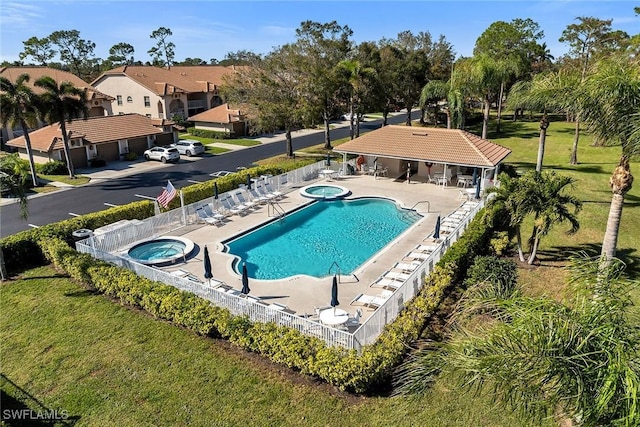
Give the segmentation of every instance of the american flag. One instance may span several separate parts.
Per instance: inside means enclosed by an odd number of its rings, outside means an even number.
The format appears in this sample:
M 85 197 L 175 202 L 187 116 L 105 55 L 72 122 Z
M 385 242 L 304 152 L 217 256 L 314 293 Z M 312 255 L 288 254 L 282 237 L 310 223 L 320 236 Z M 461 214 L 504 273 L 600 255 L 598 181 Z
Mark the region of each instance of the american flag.
M 176 196 L 177 192 L 177 191 L 170 181 L 168 181 L 168 184 L 166 188 L 164 188 L 163 192 L 157 197 L 157 201 L 162 207 L 166 208 L 171 201 Z

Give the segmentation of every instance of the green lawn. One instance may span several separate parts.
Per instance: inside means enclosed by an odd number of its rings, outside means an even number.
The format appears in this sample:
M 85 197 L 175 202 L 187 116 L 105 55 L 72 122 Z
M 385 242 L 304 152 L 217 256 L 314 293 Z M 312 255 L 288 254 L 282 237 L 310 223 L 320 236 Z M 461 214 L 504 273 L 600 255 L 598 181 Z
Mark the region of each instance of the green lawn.
M 183 139 L 188 139 L 200 141 L 203 145 L 207 146 L 211 144 L 221 143 L 235 145 L 251 147 L 250 146 L 262 145 L 259 141 L 248 139 L 240 138 L 242 139 L 222 139 L 210 138 L 195 136 L 188 134 L 183 134 L 178 138 Z
M 427 396 L 419 399 L 350 396 L 235 348 L 227 343 L 199 336 L 89 292 L 46 266 L 27 271 L 20 280 L 5 283 L 1 286 L 3 307 L 1 314 L 2 373 L 49 408 L 68 411 L 70 416 L 79 417 L 77 426 L 152 426 L 186 425 L 201 426 L 319 426 L 342 425 L 371 426 L 522 426 L 515 418 L 493 408 L 490 401 L 474 398 L 462 398 L 441 384 Z
M 70 185 L 83 185 L 89 183 L 90 178 L 84 176 L 78 175 L 73 179 L 69 178 L 69 176 L 65 174 L 66 175 L 48 175 L 38 174 L 38 176 L 41 180 L 53 182 L 53 181 L 60 182 Z

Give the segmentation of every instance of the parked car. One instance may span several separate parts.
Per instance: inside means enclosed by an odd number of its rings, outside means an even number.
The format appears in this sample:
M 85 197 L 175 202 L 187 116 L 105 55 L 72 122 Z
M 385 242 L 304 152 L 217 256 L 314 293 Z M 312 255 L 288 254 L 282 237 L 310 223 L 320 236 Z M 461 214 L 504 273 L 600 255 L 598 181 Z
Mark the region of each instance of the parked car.
M 146 160 L 158 160 L 164 163 L 169 162 L 178 162 L 180 158 L 180 154 L 177 148 L 172 147 L 168 146 L 169 147 L 154 147 L 145 151 L 144 156 Z
M 204 145 L 200 142 L 195 140 L 184 139 L 179 141 L 176 143 L 169 145 L 175 148 L 180 152 L 178 153 L 188 156 L 196 155 L 204 153 L 205 149 Z

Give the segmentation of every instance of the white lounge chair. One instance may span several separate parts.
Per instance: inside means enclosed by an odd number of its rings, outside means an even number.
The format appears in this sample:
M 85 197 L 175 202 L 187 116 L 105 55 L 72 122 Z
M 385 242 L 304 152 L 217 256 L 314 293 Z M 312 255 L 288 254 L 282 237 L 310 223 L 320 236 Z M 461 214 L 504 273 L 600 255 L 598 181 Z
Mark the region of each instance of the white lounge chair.
M 403 282 L 390 278 L 384 277 L 380 277 L 374 282 L 370 285 L 372 287 L 377 288 L 394 289 L 398 289 L 401 285 L 402 287 Z
M 438 247 L 438 245 L 418 245 L 415 250 L 419 252 L 430 253 L 435 251 Z
M 249 190 L 249 192 L 252 198 L 252 200 L 260 204 L 264 204 L 268 202 L 269 198 L 263 195 L 259 194 L 255 188 L 253 188 Z
M 407 258 L 407 261 L 411 261 L 411 260 L 415 261 L 419 261 L 421 262 L 427 259 L 431 256 L 431 253 L 413 251 L 415 252 L 411 252 L 404 258 Z
M 211 218 L 218 221 L 218 222 L 222 223 L 225 217 L 225 215 L 221 213 L 217 212 L 214 212 L 210 204 L 205 204 L 202 208 L 206 215 Z
M 240 207 L 243 207 L 248 210 L 253 208 L 257 205 L 255 203 L 246 199 L 245 198 L 242 192 L 243 191 L 238 191 L 234 193 L 233 193 L 238 203 L 236 204 Z
M 395 270 L 399 270 L 402 272 L 412 272 L 421 264 L 418 262 L 412 261 L 414 262 L 399 262 L 394 265 L 392 269 Z
M 403 282 L 409 279 L 410 275 L 410 274 L 399 272 L 393 271 L 389 271 L 382 275 L 382 277 L 384 277 L 391 278 L 396 280 L 403 281 Z
M 211 217 L 201 208 L 196 210 L 196 214 L 198 215 L 198 219 L 200 222 L 204 222 L 210 225 L 215 225 L 221 222 L 223 220 Z
M 378 296 L 374 296 L 362 294 L 358 294 L 351 302 L 350 305 L 355 306 L 362 306 L 366 308 L 372 309 L 376 309 L 380 307 L 387 300 Z
M 220 201 L 221 204 L 225 210 L 233 214 L 241 215 L 246 214 L 246 209 L 241 207 L 235 206 L 230 202 L 232 202 L 228 196 L 227 197 L 221 198 Z
M 269 193 L 276 196 L 276 199 L 279 199 L 284 197 L 284 193 L 273 189 L 270 184 L 269 182 L 265 182 L 265 184 L 264 186 Z
M 265 197 L 268 201 L 277 200 L 277 196 L 276 195 L 269 192 L 264 185 L 257 185 L 256 187 L 256 191 L 260 196 Z

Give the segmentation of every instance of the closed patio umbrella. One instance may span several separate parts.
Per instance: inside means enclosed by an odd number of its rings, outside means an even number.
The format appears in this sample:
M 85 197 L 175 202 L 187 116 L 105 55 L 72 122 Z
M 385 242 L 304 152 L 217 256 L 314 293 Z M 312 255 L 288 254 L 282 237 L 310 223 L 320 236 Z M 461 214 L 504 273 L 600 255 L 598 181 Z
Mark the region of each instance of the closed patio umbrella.
M 476 199 L 480 199 L 481 184 L 481 180 L 478 179 L 476 184 L 476 188 L 475 197 Z
M 251 177 L 248 173 L 247 178 L 247 187 L 250 191 L 252 182 L 251 180 Z
M 214 182 L 214 199 L 217 200 L 219 199 L 219 192 L 217 184 L 217 182 Z
M 437 219 L 433 235 L 434 240 L 435 239 L 439 239 L 440 237 L 440 233 L 441 219 L 440 214 L 437 218 Z
M 331 158 L 329 153 L 327 153 L 326 162 L 326 166 L 331 166 Z
M 338 276 L 334 275 L 332 284 L 331 293 L 331 300 L 330 304 L 335 310 L 335 307 L 339 305 L 338 296 L 338 288 L 337 277 Z
M 208 250 L 207 246 L 205 245 L 204 249 L 204 253 L 203 258 L 204 256 L 204 278 L 208 280 L 212 278 L 212 268 Z
M 472 178 L 472 185 L 477 185 L 478 177 L 477 170 L 478 169 L 474 167 Z
M 241 293 L 247 295 L 250 291 L 248 278 L 248 274 L 247 270 L 246 263 L 243 263 L 242 270 L 242 283 L 243 287 L 242 288 Z

